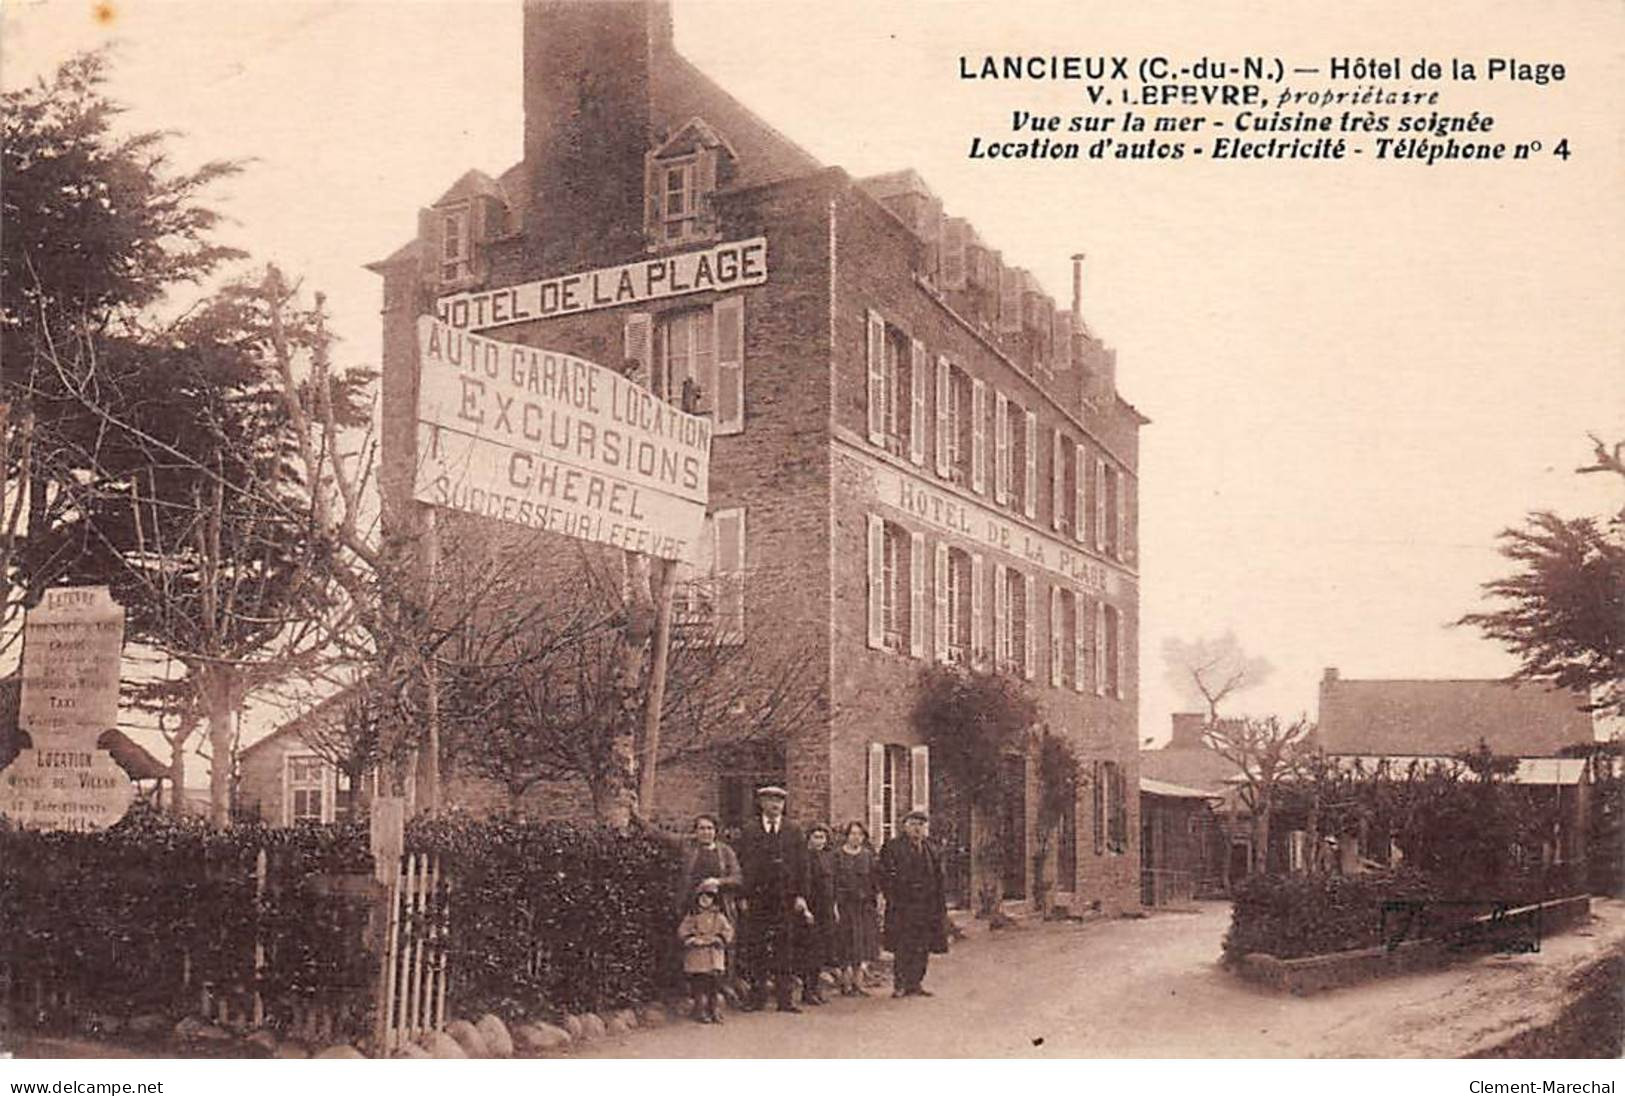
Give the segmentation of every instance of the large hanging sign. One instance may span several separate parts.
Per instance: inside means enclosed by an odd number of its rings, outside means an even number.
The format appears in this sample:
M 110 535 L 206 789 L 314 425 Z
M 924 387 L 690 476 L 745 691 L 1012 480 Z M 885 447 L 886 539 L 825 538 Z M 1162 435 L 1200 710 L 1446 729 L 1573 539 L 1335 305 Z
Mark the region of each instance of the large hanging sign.
M 555 316 L 642 303 L 704 291 L 729 291 L 766 282 L 768 273 L 767 239 L 761 237 L 719 244 L 714 247 L 489 290 L 451 294 L 437 299 L 436 318 L 453 327 L 475 331 Z
M 418 501 L 669 559 L 689 561 L 699 540 L 706 511 L 711 435 L 711 420 L 679 410 L 616 372 L 572 355 L 481 337 L 426 316 L 419 319 L 418 459 L 413 495 Z

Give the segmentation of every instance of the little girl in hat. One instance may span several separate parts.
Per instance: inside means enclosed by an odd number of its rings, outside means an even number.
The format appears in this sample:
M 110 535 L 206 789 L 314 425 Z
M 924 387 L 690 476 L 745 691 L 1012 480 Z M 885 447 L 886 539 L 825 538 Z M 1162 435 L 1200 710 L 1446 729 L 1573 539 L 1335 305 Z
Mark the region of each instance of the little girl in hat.
M 719 904 L 719 883 L 713 879 L 705 879 L 696 888 L 689 911 L 678 927 L 678 936 L 684 948 L 683 967 L 689 978 L 694 1019 L 702 1023 L 722 1023 L 719 1004 L 721 978 L 726 966 L 726 950 L 735 938 L 734 926 Z

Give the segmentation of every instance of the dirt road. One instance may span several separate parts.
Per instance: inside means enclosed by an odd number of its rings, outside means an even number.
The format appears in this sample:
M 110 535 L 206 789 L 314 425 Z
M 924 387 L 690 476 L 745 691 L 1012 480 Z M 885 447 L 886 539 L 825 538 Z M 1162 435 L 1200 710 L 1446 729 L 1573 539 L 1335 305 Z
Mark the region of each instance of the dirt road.
M 721 1028 L 683 1022 L 582 1047 L 577 1055 L 597 1057 L 1457 1057 L 1486 1049 L 1521 1028 L 1554 1017 L 1567 999 L 1569 975 L 1607 948 L 1625 948 L 1625 902 L 1597 899 L 1591 925 L 1545 941 L 1536 954 L 1482 958 L 1440 971 L 1385 980 L 1299 999 L 1251 987 L 1217 967 L 1229 906 L 1212 902 L 1196 913 L 1164 913 L 1141 920 L 1037 925 L 974 938 L 933 961 L 928 984 L 932 998 L 841 1000 L 796 1016 L 730 1013 Z

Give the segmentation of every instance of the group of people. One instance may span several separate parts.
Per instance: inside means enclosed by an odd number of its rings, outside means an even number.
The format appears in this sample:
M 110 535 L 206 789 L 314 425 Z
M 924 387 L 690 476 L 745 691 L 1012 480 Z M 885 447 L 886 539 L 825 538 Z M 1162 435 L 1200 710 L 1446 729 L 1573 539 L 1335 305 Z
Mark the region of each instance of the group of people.
M 677 930 L 696 1020 L 721 1023 L 720 998 L 725 981 L 734 980 L 743 987 L 741 1007 L 749 1012 L 765 1008 L 771 986 L 780 1012 L 800 1013 L 794 994 L 799 980 L 802 1005 L 823 1005 L 822 972 L 832 969 L 842 995 L 867 996 L 863 976 L 883 945 L 894 954 L 893 997 L 931 996 L 923 985 L 930 954 L 947 952 L 946 911 L 941 860 L 927 838 L 928 817 L 920 810 L 906 816 L 901 831 L 876 852 L 863 822 L 850 821 L 838 836 L 820 822 L 803 831 L 785 816 L 788 795 L 784 788 L 769 784 L 756 790 L 757 812 L 742 829 L 737 850 L 721 839 L 715 816 L 699 815 L 684 849 L 677 891 L 682 916 Z M 880 923 L 878 897 L 884 897 L 884 926 Z

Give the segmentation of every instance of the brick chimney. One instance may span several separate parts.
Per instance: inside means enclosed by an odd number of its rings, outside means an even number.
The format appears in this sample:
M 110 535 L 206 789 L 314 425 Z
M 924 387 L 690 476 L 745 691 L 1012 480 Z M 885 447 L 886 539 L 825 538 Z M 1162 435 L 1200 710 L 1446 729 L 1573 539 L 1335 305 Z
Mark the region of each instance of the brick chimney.
M 671 12 L 666 0 L 525 0 L 523 34 L 525 132 L 524 151 L 530 189 L 526 202 L 526 251 L 533 276 L 625 261 L 643 251 L 645 153 L 651 148 L 651 68 L 665 60 L 673 48 Z
M 1206 716 L 1201 713 L 1173 713 L 1172 718 L 1172 736 L 1165 749 L 1191 749 L 1204 747 L 1203 734 L 1206 724 Z
M 1323 684 L 1333 684 L 1339 681 L 1340 677 L 1339 669 L 1336 667 L 1326 667 L 1323 672 Z

